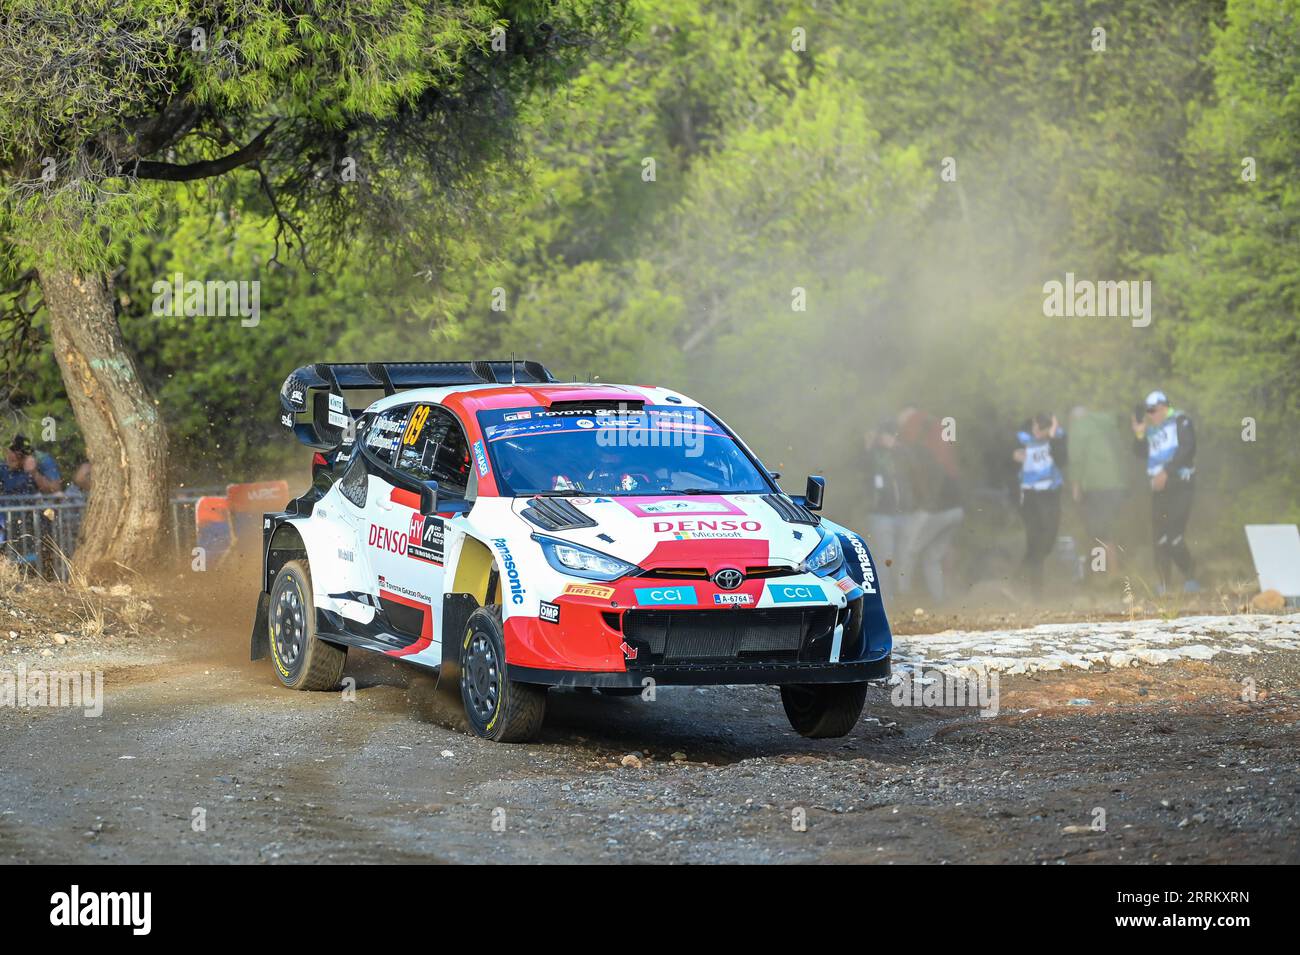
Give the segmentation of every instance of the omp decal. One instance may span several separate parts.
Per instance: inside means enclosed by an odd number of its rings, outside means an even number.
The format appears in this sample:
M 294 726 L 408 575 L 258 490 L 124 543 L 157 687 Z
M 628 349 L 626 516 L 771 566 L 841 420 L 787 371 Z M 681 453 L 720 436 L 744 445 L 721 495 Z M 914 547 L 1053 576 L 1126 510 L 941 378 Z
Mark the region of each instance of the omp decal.
M 441 566 L 444 558 L 444 547 L 445 527 L 442 519 L 431 516 L 427 517 L 416 513 L 412 515 L 408 536 L 409 539 L 407 553 L 412 558 Z
M 560 619 L 560 606 L 553 603 L 542 601 L 539 607 L 539 617 L 542 621 L 554 624 L 558 624 Z
M 591 584 L 568 584 L 563 592 L 568 595 L 591 597 L 602 599 L 609 599 L 613 597 L 616 591 L 615 587 L 610 587 Z
M 828 602 L 824 589 L 818 585 L 804 584 L 772 584 L 768 583 L 768 592 L 774 603 Z
M 718 605 L 749 605 L 753 603 L 753 597 L 747 593 L 718 593 L 714 595 L 714 603 Z
M 505 538 L 494 538 L 493 544 L 501 555 L 506 578 L 511 594 L 511 602 L 517 605 L 524 603 L 526 590 L 522 585 L 519 572 Z
M 746 512 L 721 496 L 706 496 L 702 495 L 684 499 L 679 497 L 663 498 L 621 498 L 617 501 L 634 514 L 641 517 L 651 517 L 682 514 L 701 515 L 737 515 L 746 516 Z
M 636 588 L 635 594 L 638 604 L 645 605 L 693 605 L 697 603 L 697 596 L 694 587 L 688 586 Z
M 480 439 L 474 443 L 473 450 L 480 476 L 487 476 L 489 469 L 489 465 L 483 443 Z
M 733 519 L 717 520 L 698 520 L 658 521 L 653 522 L 653 531 L 657 534 L 672 534 L 675 540 L 693 539 L 739 538 L 746 533 L 759 533 L 762 529 L 761 522 L 753 520 L 738 521 Z

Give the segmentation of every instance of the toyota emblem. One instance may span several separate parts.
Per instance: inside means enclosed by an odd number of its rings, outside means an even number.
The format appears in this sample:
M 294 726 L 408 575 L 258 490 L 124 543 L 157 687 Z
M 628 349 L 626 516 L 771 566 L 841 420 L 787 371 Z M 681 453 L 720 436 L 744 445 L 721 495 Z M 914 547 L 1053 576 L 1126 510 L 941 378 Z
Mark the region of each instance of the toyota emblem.
M 736 589 L 742 584 L 744 577 L 740 571 L 732 568 L 726 568 L 714 573 L 712 580 L 721 590 L 731 591 Z

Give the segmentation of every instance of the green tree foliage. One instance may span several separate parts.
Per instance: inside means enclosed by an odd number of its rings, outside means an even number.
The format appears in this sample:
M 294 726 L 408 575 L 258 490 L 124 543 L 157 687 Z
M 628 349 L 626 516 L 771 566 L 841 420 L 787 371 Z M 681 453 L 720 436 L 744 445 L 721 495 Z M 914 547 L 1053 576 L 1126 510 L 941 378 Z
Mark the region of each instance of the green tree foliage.
M 959 452 L 971 484 L 999 481 L 999 443 L 1024 415 L 1087 403 L 1124 419 L 1146 391 L 1161 386 L 1201 424 L 1203 487 L 1235 493 L 1203 495 L 1197 532 L 1241 551 L 1239 521 L 1298 518 L 1297 157 L 1300 153 L 1300 5 L 1294 0 L 1004 0 L 874 0 L 684 3 L 637 0 L 630 44 L 585 57 L 565 83 L 522 98 L 510 112 L 514 147 L 436 183 L 396 167 L 381 174 L 406 184 L 375 222 L 392 235 L 418 204 L 427 256 L 399 267 L 379 266 L 352 195 L 331 185 L 359 232 L 329 269 L 267 269 L 276 245 L 255 185 L 175 203 L 132 244 L 122 285 L 130 287 L 124 322 L 195 465 L 232 475 L 277 466 L 295 451 L 273 436 L 274 390 L 290 366 L 323 358 L 529 356 L 570 377 L 679 383 L 737 424 L 773 468 L 829 472 L 832 506 L 855 498 L 861 432 L 907 403 L 956 419 Z M 257 330 L 148 316 L 148 286 L 172 269 L 200 272 L 255 259 L 265 278 L 263 325 Z M 1093 280 L 1153 280 L 1152 325 L 1136 329 L 1126 318 L 1056 319 L 1043 315 L 1043 283 L 1070 273 Z M 310 86 L 301 93 L 329 119 L 345 106 L 337 90 Z M 253 73 L 210 92 L 255 101 Z M 440 27 L 450 48 L 483 23 L 464 19 Z M 1242 417 L 1259 420 L 1259 441 L 1240 442 Z M 1257 180 L 1242 182 L 1242 158 L 1256 159 Z

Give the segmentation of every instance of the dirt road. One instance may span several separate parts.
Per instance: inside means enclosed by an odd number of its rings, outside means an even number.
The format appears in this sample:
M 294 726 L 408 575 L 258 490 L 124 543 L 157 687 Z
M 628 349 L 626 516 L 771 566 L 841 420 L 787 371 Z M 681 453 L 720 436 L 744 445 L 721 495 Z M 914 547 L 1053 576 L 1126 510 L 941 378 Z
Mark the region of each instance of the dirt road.
M 896 707 L 886 686 L 873 691 L 863 720 L 848 740 L 811 742 L 790 732 L 775 690 L 764 688 L 666 688 L 654 702 L 554 692 L 542 742 L 521 746 L 491 744 L 465 735 L 437 702 L 431 675 L 355 652 L 346 672 L 357 680 L 356 697 L 283 691 L 266 665 L 239 661 L 247 635 L 234 624 L 173 641 L 163 663 L 107 670 L 105 712 L 95 719 L 65 708 L 0 708 L 0 862 L 794 862 L 1300 862 L 1300 653 L 1173 663 L 1138 669 L 1019 674 L 1001 680 L 1001 714 L 988 720 L 968 710 Z M 1258 698 L 1242 703 L 1241 689 L 1247 677 Z

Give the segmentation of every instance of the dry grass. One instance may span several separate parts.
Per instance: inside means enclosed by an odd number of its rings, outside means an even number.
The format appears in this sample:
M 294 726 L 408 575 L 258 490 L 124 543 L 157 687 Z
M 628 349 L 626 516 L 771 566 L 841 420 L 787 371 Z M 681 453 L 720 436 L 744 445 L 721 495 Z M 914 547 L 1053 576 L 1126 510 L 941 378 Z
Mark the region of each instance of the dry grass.
M 24 571 L 16 562 L 5 556 L 0 556 L 0 595 L 7 597 L 11 596 L 24 579 Z

